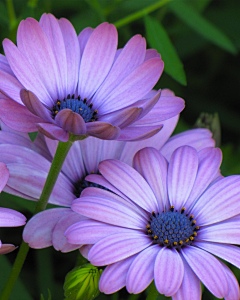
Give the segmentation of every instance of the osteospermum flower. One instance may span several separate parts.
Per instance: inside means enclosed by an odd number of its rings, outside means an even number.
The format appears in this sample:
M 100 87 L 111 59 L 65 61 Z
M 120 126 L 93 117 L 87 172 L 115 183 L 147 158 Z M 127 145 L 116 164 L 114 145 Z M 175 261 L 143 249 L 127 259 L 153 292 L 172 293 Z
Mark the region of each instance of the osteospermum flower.
M 147 145 L 156 146 L 165 156 L 170 155 L 176 148 L 183 144 L 188 144 L 200 150 L 206 147 L 214 146 L 214 141 L 211 137 L 210 131 L 203 129 L 196 129 L 187 131 L 169 138 L 176 125 L 178 116 L 164 122 L 164 127 L 159 133 L 147 140 L 135 142 L 106 141 L 90 137 L 82 141 L 76 141 L 70 150 L 48 202 L 62 207 L 60 207 L 46 210 L 34 216 L 27 224 L 24 229 L 23 238 L 33 248 L 42 248 L 53 245 L 55 249 L 64 252 L 79 248 L 81 244 L 74 245 L 67 242 L 64 233 L 67 228 L 74 223 L 86 218 L 74 212 L 70 208 L 73 200 L 79 197 L 83 189 L 93 184 L 85 180 L 86 175 L 94 173 L 96 178 L 100 180 L 98 166 L 99 162 L 108 158 L 114 158 L 125 162 L 131 165 L 134 154 L 140 149 Z M 33 144 L 29 138 L 28 134 L 15 132 L 3 125 L 0 134 L 0 154 L 2 161 L 6 163 L 10 171 L 10 177 L 4 191 L 26 199 L 38 201 L 50 167 L 51 161 L 57 146 L 57 141 L 49 139 L 39 134 Z M 84 247 L 80 249 L 83 251 Z
M 6 57 L 0 56 L 0 83 L 1 95 L 0 116 L 3 122 L 14 130 L 25 132 L 32 132 L 38 130 L 50 138 L 66 142 L 69 138 L 69 132 L 79 136 L 87 135 L 109 140 L 115 139 L 122 140 L 139 140 L 152 136 L 161 129 L 161 121 L 173 116 L 177 115 L 184 107 L 184 100 L 176 99 L 175 103 L 162 103 L 163 112 L 160 108 L 150 121 L 144 124 L 140 121 L 152 108 L 158 101 L 160 93 L 149 93 L 158 80 L 163 70 L 163 62 L 156 50 L 146 50 L 146 40 L 139 35 L 132 37 L 123 49 L 117 49 L 117 32 L 114 25 L 106 23 L 100 24 L 96 29 L 86 28 L 77 36 L 73 27 L 69 21 L 63 18 L 58 21 L 52 14 L 43 14 L 39 22 L 31 18 L 21 21 L 17 33 L 17 47 L 8 39 L 3 40 L 3 45 Z
M 141 150 L 135 155 L 133 164 L 135 169 L 117 160 L 107 160 L 100 163 L 99 168 L 104 180 L 114 187 L 114 193 L 92 187 L 84 190 L 80 198 L 73 202 L 72 209 L 90 219 L 72 225 L 66 232 L 68 241 L 93 245 L 88 253 L 88 259 L 94 266 L 107 266 L 102 274 L 99 285 L 101 291 L 108 294 L 113 293 L 126 285 L 128 293 L 141 293 L 154 280 L 157 290 L 175 300 L 201 300 L 201 281 L 216 297 L 235 300 L 239 299 L 239 284 L 230 269 L 214 256 L 215 255 L 240 268 L 240 251 L 238 247 L 231 244 L 240 244 L 239 226 L 240 206 L 240 176 L 219 177 L 219 168 L 222 156 L 219 148 L 206 148 L 198 152 L 193 147 L 185 146 L 176 149 L 172 155 L 169 162 L 155 148 L 146 148 Z M 91 180 L 90 174 L 87 180 Z
M 0 227 L 12 227 L 21 226 L 25 224 L 26 220 L 25 216 L 22 214 L 12 209 L 0 207 Z M 0 192 L 2 191 L 6 184 L 9 177 L 9 172 L 6 166 L 6 165 L 1 162 L 0 163 Z M 2 244 L 1 239 L 0 242 L 0 254 L 5 254 L 10 252 L 16 249 L 15 245 L 9 244 Z

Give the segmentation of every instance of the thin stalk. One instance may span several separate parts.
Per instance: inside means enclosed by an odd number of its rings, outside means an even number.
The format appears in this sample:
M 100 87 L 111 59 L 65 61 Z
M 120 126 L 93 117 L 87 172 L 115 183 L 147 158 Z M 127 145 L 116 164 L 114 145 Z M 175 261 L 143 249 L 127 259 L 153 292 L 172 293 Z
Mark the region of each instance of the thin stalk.
M 61 169 L 67 155 L 76 137 L 71 134 L 68 142 L 58 142 L 58 146 L 51 165 L 44 187 L 39 200 L 37 203 L 34 213 L 35 214 L 42 211 L 46 208 L 48 201 Z M 28 244 L 27 244 L 23 240 L 16 258 L 11 272 L 7 282 L 3 291 L 1 295 L 0 300 L 7 300 L 9 297 L 17 279 L 20 273 L 25 260 L 29 250 Z M 86 136 L 82 136 L 82 139 L 86 138 Z
M 126 25 L 154 11 L 159 8 L 173 0 L 161 0 L 156 3 L 134 13 L 129 15 L 126 17 L 114 23 L 114 25 L 118 28 L 122 26 Z

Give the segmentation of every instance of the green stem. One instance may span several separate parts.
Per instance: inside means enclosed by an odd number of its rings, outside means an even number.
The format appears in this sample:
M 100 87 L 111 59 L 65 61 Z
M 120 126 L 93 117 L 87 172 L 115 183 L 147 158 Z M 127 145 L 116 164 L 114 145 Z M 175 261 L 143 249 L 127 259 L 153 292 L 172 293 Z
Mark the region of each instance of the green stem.
M 15 26 L 16 22 L 16 18 L 14 8 L 12 1 L 13 0 L 6 0 L 8 11 L 9 14 L 10 28 L 11 29 Z
M 161 0 L 156 3 L 134 13 L 129 15 L 126 17 L 114 23 L 114 25 L 118 28 L 122 26 L 126 25 L 148 14 L 161 7 L 171 1 L 173 0 Z
M 51 165 L 44 187 L 42 193 L 38 202 L 35 209 L 34 214 L 36 214 L 41 211 L 42 211 L 46 208 L 49 198 L 54 186 L 60 172 L 65 159 L 76 137 L 71 134 L 68 142 L 59 142 L 58 146 Z M 29 248 L 28 244 L 23 241 L 22 242 L 11 272 L 7 282 L 0 298 L 0 300 L 7 300 L 9 297 L 21 270 L 27 255 Z M 83 140 L 86 136 L 82 136 Z
M 153 281 L 150 286 L 149 288 L 149 292 L 147 297 L 146 300 L 156 300 L 159 294 L 159 293 L 156 288 L 155 285 L 154 281 Z

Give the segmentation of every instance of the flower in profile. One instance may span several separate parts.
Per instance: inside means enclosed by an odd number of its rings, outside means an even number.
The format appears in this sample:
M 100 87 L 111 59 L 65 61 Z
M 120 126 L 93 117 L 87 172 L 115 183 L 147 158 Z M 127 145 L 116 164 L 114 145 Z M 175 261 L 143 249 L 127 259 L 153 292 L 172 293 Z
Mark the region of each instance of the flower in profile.
M 79 197 L 83 189 L 89 186 L 93 186 L 91 183 L 85 180 L 86 175 L 93 174 L 100 180 L 99 173 L 98 164 L 103 160 L 111 158 L 118 159 L 131 165 L 134 154 L 140 149 L 148 145 L 154 146 L 167 156 L 170 156 L 173 151 L 182 144 L 187 144 L 195 147 L 198 151 L 206 147 L 214 147 L 214 141 L 211 137 L 211 133 L 206 129 L 196 129 L 187 131 L 169 138 L 176 125 L 178 116 L 163 122 L 164 126 L 161 131 L 149 139 L 136 142 L 108 141 L 90 137 L 82 141 L 76 141 L 70 150 L 48 202 L 60 206 L 56 208 L 48 209 L 34 216 L 27 224 L 24 229 L 23 236 L 24 240 L 33 248 L 43 248 L 53 245 L 54 248 L 63 252 L 67 252 L 81 247 L 81 252 L 86 249 L 79 244 L 72 244 L 68 243 L 64 235 L 65 230 L 74 223 L 86 218 L 74 212 L 70 208 L 73 200 Z M 26 199 L 38 201 L 50 167 L 51 162 L 57 146 L 57 141 L 47 138 L 39 133 L 34 142 L 30 141 L 28 134 L 14 131 L 2 124 L 2 129 L 0 132 L 0 154 L 2 161 L 8 166 L 10 173 L 10 178 L 4 190 L 6 192 Z
M 139 35 L 133 36 L 128 42 L 123 49 L 117 49 L 117 31 L 114 25 L 107 23 L 102 23 L 95 29 L 85 28 L 78 36 L 70 22 L 64 18 L 57 20 L 52 14 L 43 14 L 39 22 L 32 18 L 21 21 L 17 33 L 17 47 L 8 39 L 3 40 L 3 45 L 6 57 L 0 56 L 0 81 L 1 97 L 0 116 L 2 121 L 12 129 L 24 132 L 32 132 L 38 130 L 50 138 L 66 142 L 69 138 L 69 132 L 79 136 L 93 136 L 101 139 L 112 140 L 140 140 L 152 136 L 162 128 L 161 122 L 167 118 L 175 116 L 184 108 L 184 101 L 179 98 L 170 105 L 166 102 L 162 103 L 163 111 L 158 111 L 147 124 L 142 123 L 142 118 L 152 109 L 159 99 L 160 92 L 150 93 L 163 71 L 163 62 L 157 51 L 152 49 L 146 50 L 146 40 Z
M 159 293 L 171 296 L 173 300 L 180 300 L 201 299 L 201 288 L 200 281 L 207 287 L 212 294 L 218 298 L 239 300 L 239 285 L 231 270 L 214 256 L 215 255 L 240 268 L 240 252 L 238 247 L 232 244 L 240 244 L 239 223 L 240 209 L 240 176 L 231 176 L 224 178 L 218 175 L 222 157 L 220 149 L 216 148 L 206 148 L 198 152 L 193 148 L 188 146 L 184 146 L 176 149 L 168 162 L 160 152 L 153 148 L 144 148 L 135 155 L 133 163 L 135 169 L 124 163 L 116 160 L 107 160 L 100 163 L 99 169 L 104 180 L 114 187 L 115 193 L 91 187 L 83 191 L 80 198 L 73 202 L 72 209 L 90 219 L 72 225 L 66 232 L 68 241 L 92 245 L 88 253 L 88 259 L 94 266 L 107 266 L 103 272 L 99 283 L 100 291 L 108 294 L 113 293 L 125 286 L 129 293 L 141 293 L 153 280 Z M 87 180 L 91 180 L 90 174 Z
M 0 207 L 0 227 L 12 227 L 21 226 L 25 224 L 26 220 L 25 216 L 22 214 L 12 209 Z M 1 162 L 0 163 L 0 179 L 1 177 L 0 184 L 0 192 L 2 191 L 6 184 L 9 177 L 9 172 L 6 166 L 6 165 Z M 1 239 L 0 242 L 0 254 L 5 254 L 10 252 L 16 249 L 15 245 L 9 244 L 2 244 Z

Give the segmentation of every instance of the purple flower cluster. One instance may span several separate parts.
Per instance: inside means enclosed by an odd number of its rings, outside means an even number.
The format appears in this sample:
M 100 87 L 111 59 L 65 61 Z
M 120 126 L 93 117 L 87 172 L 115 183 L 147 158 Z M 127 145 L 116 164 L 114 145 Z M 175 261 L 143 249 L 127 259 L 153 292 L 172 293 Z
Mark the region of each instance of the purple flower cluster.
M 215 256 L 240 268 L 240 233 L 240 176 L 223 177 L 220 172 L 222 156 L 220 149 L 216 148 L 211 132 L 206 129 L 192 129 L 170 137 L 184 107 L 184 101 L 168 89 L 152 90 L 163 72 L 163 62 L 156 50 L 146 48 L 146 40 L 139 35 L 133 36 L 122 49 L 117 49 L 117 31 L 113 24 L 103 23 L 94 29 L 86 28 L 77 36 L 72 24 L 66 19 L 57 20 L 52 14 L 43 14 L 39 22 L 31 18 L 21 21 L 17 33 L 17 46 L 7 39 L 2 42 L 6 56 L 0 55 L 0 117 L 2 122 L 0 134 L 0 190 L 29 200 L 38 201 L 41 194 L 58 145 L 74 136 L 74 142 L 64 162 L 48 202 L 58 206 L 39 213 L 32 217 L 24 228 L 23 239 L 33 248 L 44 248 L 52 245 L 56 250 L 66 252 L 78 249 L 94 266 L 106 266 L 100 279 L 99 286 L 101 291 L 107 294 L 114 293 L 125 286 L 129 293 L 139 293 L 145 290 L 153 280 L 159 293 L 171 296 L 173 300 L 201 300 L 201 281 L 214 296 L 228 300 L 239 300 L 239 285 L 231 270 Z M 26 218 L 21 214 L 7 208 L 0 208 L 0 226 L 24 226 Z M 14 245 L 2 245 L 0 240 L 0 255 L 16 249 Z M 33 143 L 27 133 L 40 131 Z

